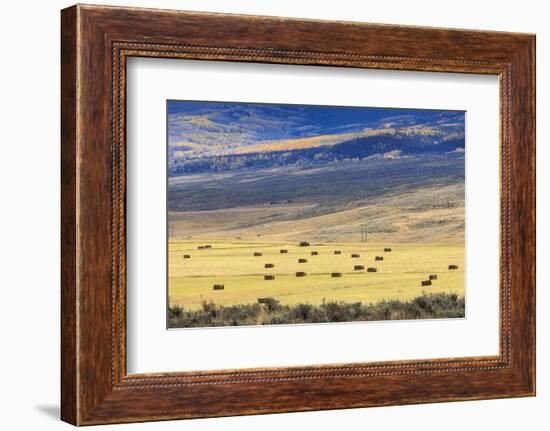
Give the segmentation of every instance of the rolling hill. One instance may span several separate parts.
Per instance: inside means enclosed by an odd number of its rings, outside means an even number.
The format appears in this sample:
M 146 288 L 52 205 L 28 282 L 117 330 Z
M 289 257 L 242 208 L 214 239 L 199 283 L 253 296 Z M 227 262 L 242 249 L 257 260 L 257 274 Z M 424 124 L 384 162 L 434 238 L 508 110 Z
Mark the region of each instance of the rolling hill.
M 386 128 L 336 135 L 323 135 L 314 137 L 261 143 L 245 146 L 211 155 L 203 154 L 199 157 L 192 157 L 190 153 L 186 153 L 188 157 L 174 157 L 169 165 L 169 171 L 171 176 L 205 172 L 216 172 L 255 168 L 265 168 L 292 165 L 316 165 L 326 162 L 361 159 L 377 156 L 388 158 L 403 157 L 420 154 L 443 154 L 455 151 L 463 151 L 465 146 L 464 134 L 451 129 L 443 127 L 423 126 L 396 128 Z
M 465 117 L 463 112 L 326 107 L 280 106 L 276 105 L 178 102 L 169 119 L 168 180 L 168 209 L 172 232 L 183 237 L 282 241 L 304 238 L 323 242 L 358 241 L 361 225 L 366 225 L 374 240 L 419 243 L 464 243 L 464 179 Z

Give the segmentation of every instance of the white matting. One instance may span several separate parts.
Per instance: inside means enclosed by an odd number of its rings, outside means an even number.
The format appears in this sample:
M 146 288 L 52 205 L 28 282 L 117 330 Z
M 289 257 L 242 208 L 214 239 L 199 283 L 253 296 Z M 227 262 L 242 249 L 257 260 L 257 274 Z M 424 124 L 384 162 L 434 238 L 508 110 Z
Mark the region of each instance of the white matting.
M 498 78 L 493 76 L 415 72 L 362 70 L 341 68 L 210 62 L 183 60 L 133 58 L 128 60 L 128 220 L 127 261 L 128 281 L 127 348 L 129 373 L 338 363 L 498 354 L 499 321 L 499 227 L 497 223 L 499 211 L 499 135 Z M 166 330 L 166 159 L 166 99 L 231 101 L 466 110 L 466 203 L 467 311 L 465 319 L 386 322 L 177 330 Z

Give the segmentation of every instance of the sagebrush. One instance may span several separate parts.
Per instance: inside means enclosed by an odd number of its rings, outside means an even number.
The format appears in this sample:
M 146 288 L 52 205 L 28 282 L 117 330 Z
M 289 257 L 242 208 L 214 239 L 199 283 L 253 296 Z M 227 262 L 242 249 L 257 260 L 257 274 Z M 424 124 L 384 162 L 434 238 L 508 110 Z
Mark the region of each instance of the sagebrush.
M 437 294 L 424 294 L 409 301 L 385 300 L 372 304 L 367 304 L 360 302 L 349 303 L 332 301 L 324 301 L 318 305 L 303 303 L 291 305 L 282 305 L 276 298 L 270 298 L 264 303 L 245 304 L 228 306 L 219 306 L 212 302 L 203 302 L 200 310 L 187 310 L 179 305 L 169 306 L 168 317 L 169 328 L 176 328 L 258 325 L 284 324 L 317 323 L 392 320 L 429 319 L 440 318 L 460 318 L 465 316 L 465 299 L 453 293 L 439 293 Z

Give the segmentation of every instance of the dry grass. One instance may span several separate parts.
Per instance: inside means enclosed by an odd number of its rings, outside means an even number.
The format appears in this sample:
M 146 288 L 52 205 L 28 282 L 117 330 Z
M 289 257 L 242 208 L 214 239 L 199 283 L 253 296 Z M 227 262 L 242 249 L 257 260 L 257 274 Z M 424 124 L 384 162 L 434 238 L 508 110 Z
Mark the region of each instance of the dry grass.
M 274 297 L 283 304 L 309 303 L 318 305 L 324 300 L 333 301 L 374 303 L 384 300 L 409 300 L 426 293 L 453 293 L 464 297 L 464 245 L 421 245 L 346 243 L 315 245 L 311 247 L 300 247 L 295 243 L 284 243 L 233 241 L 207 241 L 213 248 L 204 250 L 196 250 L 203 242 L 175 239 L 169 243 L 169 300 L 171 305 L 179 305 L 187 309 L 199 309 L 203 301 L 210 301 L 223 306 L 255 303 L 259 297 Z M 421 282 L 430 274 L 438 274 L 438 278 L 430 287 L 422 287 Z M 356 264 L 378 268 L 376 274 L 353 270 Z M 225 289 L 221 291 L 212 291 L 213 284 L 224 284 Z M 448 271 L 448 264 L 459 264 L 459 271 Z M 264 281 L 264 274 L 275 274 L 275 280 Z M 306 271 L 307 277 L 295 277 L 296 271 Z M 342 277 L 331 278 L 330 272 L 342 272 Z M 384 261 L 375 262 L 375 256 L 384 254 Z M 263 268 L 266 262 L 275 264 L 275 268 Z M 300 257 L 308 258 L 308 263 L 297 263 Z M 313 247 L 320 254 L 316 256 L 309 255 Z M 360 259 L 350 257 L 350 253 L 360 253 Z M 392 252 L 383 252 L 384 246 L 391 246 Z M 261 251 L 263 255 L 259 257 L 253 256 L 254 251 Z M 334 249 L 342 250 L 342 255 L 334 255 Z M 280 254 L 281 247 L 289 250 L 287 254 Z M 190 259 L 183 259 L 183 254 L 191 254 Z
M 360 240 L 360 226 L 365 224 L 369 232 L 369 240 L 375 242 L 387 241 L 389 243 L 438 243 L 459 244 L 464 241 L 464 205 L 446 204 L 448 196 L 463 195 L 463 185 L 451 185 L 437 188 L 427 188 L 377 197 L 362 202 L 356 202 L 352 208 L 344 208 L 327 213 L 316 214 L 315 204 L 305 203 L 285 203 L 274 205 L 269 204 L 204 211 L 170 212 L 170 222 L 177 234 L 189 233 L 194 239 L 203 238 L 213 238 L 229 241 L 237 239 L 256 241 L 259 237 L 278 242 L 295 241 L 305 238 L 321 242 L 354 242 Z

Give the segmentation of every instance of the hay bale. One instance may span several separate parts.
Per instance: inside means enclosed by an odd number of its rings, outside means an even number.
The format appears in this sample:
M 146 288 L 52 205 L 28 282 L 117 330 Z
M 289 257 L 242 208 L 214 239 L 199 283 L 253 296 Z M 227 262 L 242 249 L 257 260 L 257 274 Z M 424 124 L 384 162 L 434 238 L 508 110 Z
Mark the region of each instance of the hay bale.
M 437 274 L 433 274 L 429 275 L 429 280 L 436 280 L 438 278 Z
M 264 268 L 274 268 L 274 264 L 272 263 L 266 263 L 264 266 Z
M 341 277 L 342 275 L 342 273 L 340 272 L 332 272 L 331 275 L 331 277 L 335 278 L 337 277 Z
M 303 258 L 299 258 L 298 261 L 298 263 L 307 263 L 307 259 Z
M 304 277 L 306 276 L 306 272 L 303 272 L 299 271 L 301 272 L 296 272 L 296 277 Z
M 318 255 L 318 251 L 311 251 L 311 255 Z
M 390 252 L 393 250 L 390 248 L 384 248 L 384 252 Z
M 340 255 L 341 253 L 341 251 L 339 250 L 335 250 L 334 253 L 336 255 Z
M 224 285 L 222 284 L 214 284 L 213 286 L 213 290 L 224 290 Z
M 375 259 L 375 261 L 383 261 L 384 257 L 383 259 L 383 256 L 376 256 Z
M 351 258 L 360 258 L 360 254 L 354 253 L 352 253 L 351 256 Z
M 448 268 L 450 270 L 456 270 L 458 269 L 458 265 L 449 265 Z
M 310 246 L 310 243 L 307 241 L 301 241 L 299 244 L 300 247 L 303 247 Z
M 254 252 L 253 255 L 255 257 L 262 256 L 262 253 L 260 252 Z
M 354 268 L 354 270 L 364 270 L 364 265 L 355 265 Z
M 275 276 L 273 275 L 264 275 L 264 280 L 274 280 L 275 278 Z
M 421 282 L 421 286 L 427 286 L 432 285 L 432 284 L 431 280 L 424 280 L 422 281 Z
M 377 272 L 377 268 L 372 267 L 368 267 L 370 268 L 367 268 L 367 272 Z
M 183 259 L 189 259 L 190 257 L 190 255 L 188 254 L 184 254 L 183 257 Z
M 288 250 L 286 249 L 280 249 L 280 253 L 283 254 L 289 253 L 288 252 Z

